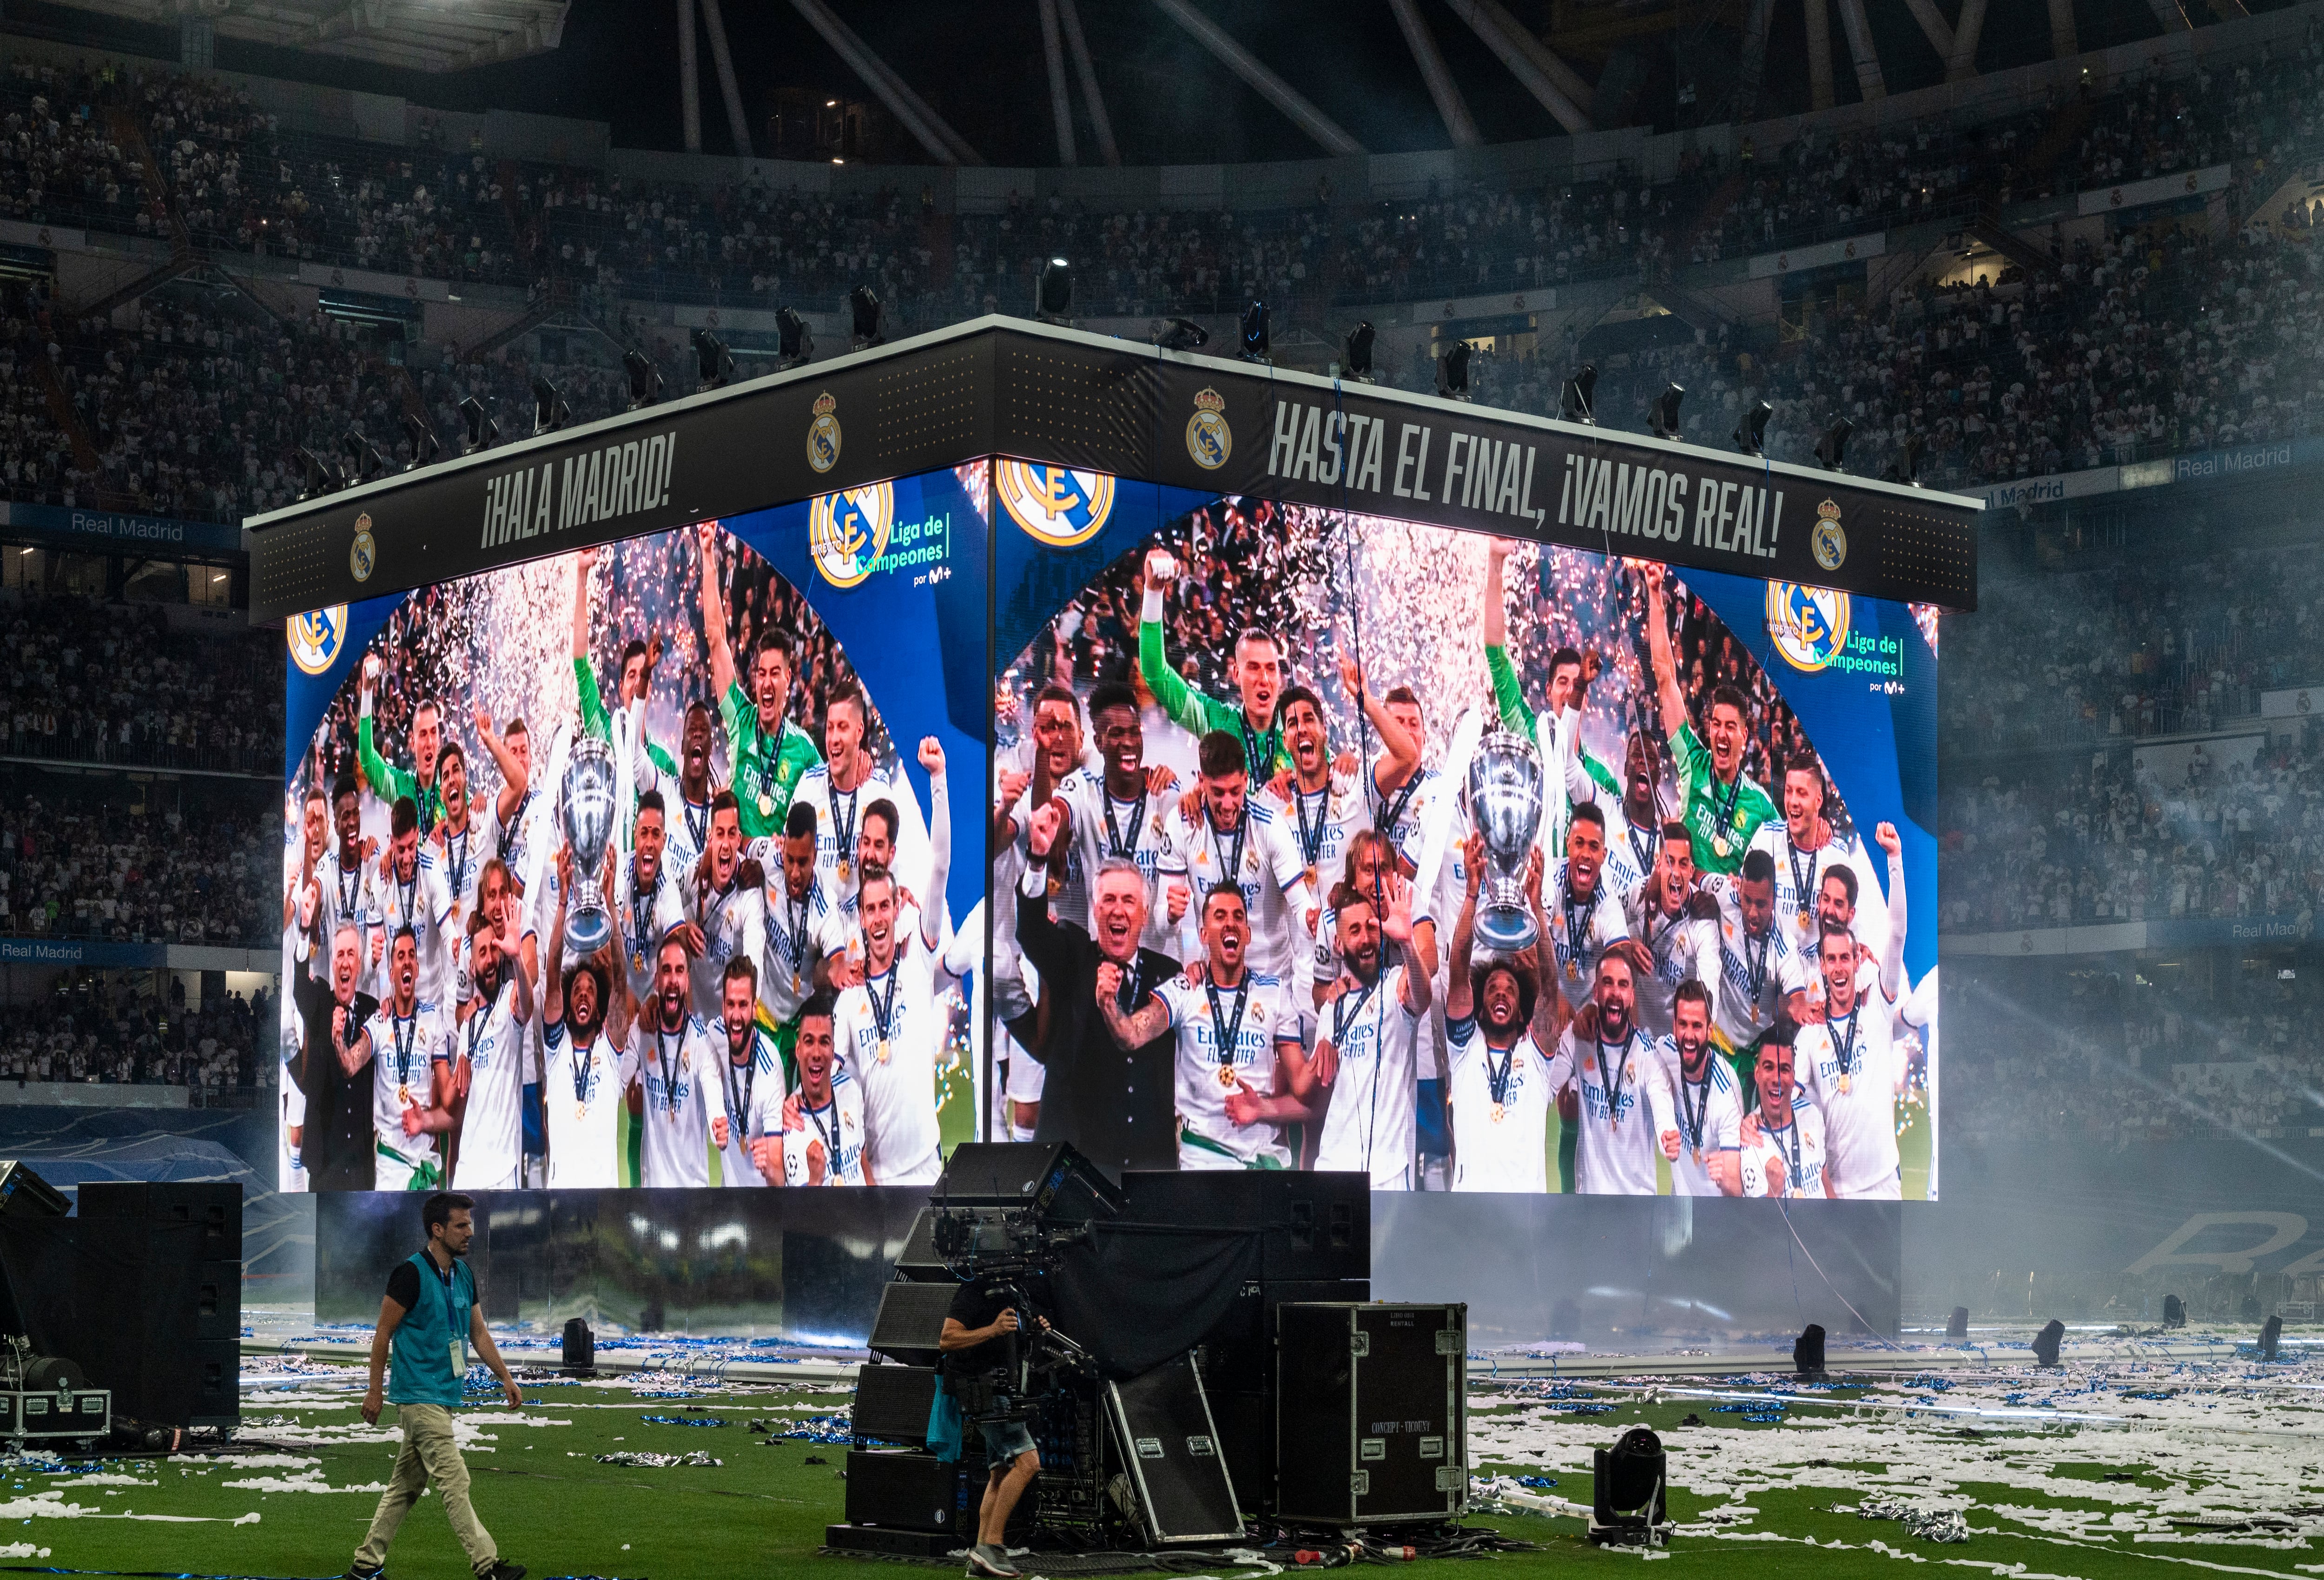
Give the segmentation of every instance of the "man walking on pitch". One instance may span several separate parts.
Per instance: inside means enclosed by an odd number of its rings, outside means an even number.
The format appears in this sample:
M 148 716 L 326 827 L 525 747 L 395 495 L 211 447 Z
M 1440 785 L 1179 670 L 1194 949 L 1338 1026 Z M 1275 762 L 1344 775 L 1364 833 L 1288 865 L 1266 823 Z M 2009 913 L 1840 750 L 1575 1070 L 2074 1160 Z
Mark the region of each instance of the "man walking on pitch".
M 372 1345 L 368 1388 L 360 1410 L 365 1424 L 376 1426 L 383 1410 L 383 1381 L 392 1350 L 394 1378 L 386 1396 L 396 1405 L 405 1437 L 390 1483 L 348 1572 L 348 1580 L 372 1580 L 380 1574 L 393 1538 L 407 1513 L 431 1482 L 478 1580 L 523 1580 L 524 1567 L 500 1561 L 493 1539 L 477 1520 L 469 1501 L 470 1477 L 455 1441 L 449 1411 L 461 1404 L 466 1353 L 470 1344 L 501 1382 L 509 1406 L 521 1406 L 523 1399 L 483 1320 L 475 1278 L 464 1260 L 475 1234 L 473 1201 L 464 1194 L 437 1193 L 421 1208 L 427 1247 L 398 1265 L 389 1279 Z

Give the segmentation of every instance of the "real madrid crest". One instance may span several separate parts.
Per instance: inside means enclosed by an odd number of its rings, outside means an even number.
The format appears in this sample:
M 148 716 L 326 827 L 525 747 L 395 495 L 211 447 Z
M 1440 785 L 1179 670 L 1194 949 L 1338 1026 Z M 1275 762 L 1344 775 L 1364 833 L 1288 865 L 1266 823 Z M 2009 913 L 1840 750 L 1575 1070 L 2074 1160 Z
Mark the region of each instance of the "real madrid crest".
M 1204 470 L 1215 470 L 1224 466 L 1231 455 L 1232 433 L 1224 415 L 1225 399 L 1213 388 L 1204 387 L 1193 397 L 1196 410 L 1185 428 L 1185 443 L 1191 458 Z
M 372 519 L 366 512 L 356 517 L 354 535 L 350 550 L 350 573 L 357 582 L 366 581 L 375 568 L 377 561 L 377 547 L 372 530 Z
M 811 407 L 814 414 L 806 441 L 807 455 L 811 467 L 819 473 L 828 472 L 836 465 L 841 454 L 843 437 L 841 426 L 835 416 L 835 398 L 826 391 L 816 397 Z
M 1834 501 L 1827 499 L 1817 507 L 1818 521 L 1811 531 L 1812 552 L 1819 566 L 1829 572 L 1839 569 L 1846 559 L 1848 546 L 1846 534 L 1840 522 L 1840 509 Z

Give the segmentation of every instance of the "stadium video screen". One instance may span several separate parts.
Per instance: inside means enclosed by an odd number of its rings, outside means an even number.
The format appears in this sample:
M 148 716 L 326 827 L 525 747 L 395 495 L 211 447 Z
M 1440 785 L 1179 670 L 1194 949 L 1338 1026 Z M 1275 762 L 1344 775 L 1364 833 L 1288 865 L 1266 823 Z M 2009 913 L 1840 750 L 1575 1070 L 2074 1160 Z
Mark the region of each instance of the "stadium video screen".
M 925 1184 L 937 1178 L 939 1149 L 973 1135 L 968 1021 L 949 983 L 975 977 L 984 834 L 976 818 L 986 763 L 984 466 L 872 485 L 798 504 L 567 553 L 291 621 L 285 857 L 283 1186 L 318 1190 Z
M 281 1182 L 289 1189 L 928 1186 L 963 1140 L 1068 1141 L 1108 1169 L 1323 1169 L 1364 1171 L 1376 1189 L 1929 1198 L 1936 1182 L 1934 615 L 1901 605 L 1401 522 L 996 459 L 570 553 L 293 619 L 285 803 Z
M 997 721 L 994 999 L 1003 1113 L 1014 1133 L 1067 1139 L 1112 1168 L 1360 1169 L 1377 1189 L 1924 1198 L 1933 1194 L 1935 1082 L 1934 610 L 1257 498 L 1216 498 L 1180 512 L 1168 490 L 1004 460 L 995 463 Z M 1084 1006 L 1047 985 L 1083 983 L 1093 942 L 1101 1040 L 1079 1034 Z

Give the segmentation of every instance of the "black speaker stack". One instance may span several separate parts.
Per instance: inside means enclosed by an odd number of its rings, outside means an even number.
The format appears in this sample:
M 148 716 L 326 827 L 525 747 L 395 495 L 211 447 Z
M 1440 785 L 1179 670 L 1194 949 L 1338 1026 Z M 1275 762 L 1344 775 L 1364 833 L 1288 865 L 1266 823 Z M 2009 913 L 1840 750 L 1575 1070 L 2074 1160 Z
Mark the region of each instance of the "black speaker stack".
M 1065 1146 L 1012 1144 L 962 1146 L 908 1237 L 881 1304 L 869 1346 L 881 1358 L 859 1374 L 848 1477 L 848 1525 L 826 1532 L 832 1548 L 931 1557 L 974 1541 L 975 1507 L 985 1482 L 979 1432 L 969 1429 L 961 1460 L 946 1465 L 927 1450 L 925 1430 L 940 1380 L 936 1343 L 957 1282 L 937 1246 L 938 1216 L 950 1215 L 952 1235 L 997 1236 L 1003 1215 L 1030 1214 L 1047 1224 L 1123 1224 L 1258 1234 L 1250 1276 L 1187 1357 L 1097 1389 L 1087 1400 L 1056 1398 L 1029 1423 L 1045 1470 L 1011 1525 L 1071 1529 L 1084 1540 L 1108 1529 L 1139 1544 L 1240 1538 L 1242 1519 L 1263 1518 L 1341 1526 L 1447 1519 L 1465 1500 L 1463 1307 L 1370 1306 L 1370 1190 L 1365 1176 L 1295 1171 L 1132 1171 L 1113 1185 Z M 1392 1406 L 1396 1431 L 1359 1433 L 1350 1425 Z M 1211 1491 L 1222 1464 L 1232 1487 L 1224 1506 Z M 1296 1477 L 1287 1495 L 1279 1461 L 1287 1457 Z M 1126 1501 L 1104 1490 L 1117 1484 L 1136 1489 Z
M 0 1242 L 0 1261 L 18 1324 L 43 1353 L 75 1361 L 92 1383 L 110 1390 L 115 1430 L 232 1429 L 240 1420 L 238 1380 L 241 1325 L 242 1200 L 238 1184 L 89 1181 L 79 1187 L 77 1216 L 16 1224 Z

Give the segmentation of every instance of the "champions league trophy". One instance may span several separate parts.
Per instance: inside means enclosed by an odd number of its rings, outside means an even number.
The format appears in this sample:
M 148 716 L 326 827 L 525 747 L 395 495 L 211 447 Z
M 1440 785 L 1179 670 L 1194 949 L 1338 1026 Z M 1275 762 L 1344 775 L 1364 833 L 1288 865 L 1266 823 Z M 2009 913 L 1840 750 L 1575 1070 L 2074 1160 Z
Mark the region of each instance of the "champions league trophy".
M 1484 733 L 1471 761 L 1467 779 L 1470 812 L 1485 847 L 1485 871 L 1480 881 L 1475 937 L 1478 946 L 1499 952 L 1518 952 L 1536 941 L 1537 931 L 1524 892 L 1524 875 L 1544 810 L 1544 770 L 1535 744 L 1521 733 L 1498 726 Z
M 560 824 L 572 855 L 573 892 L 568 898 L 565 934 L 570 950 L 585 957 L 604 945 L 612 935 L 612 919 L 599 878 L 618 809 L 617 774 L 611 749 L 605 742 L 586 735 L 571 743 L 561 782 Z

